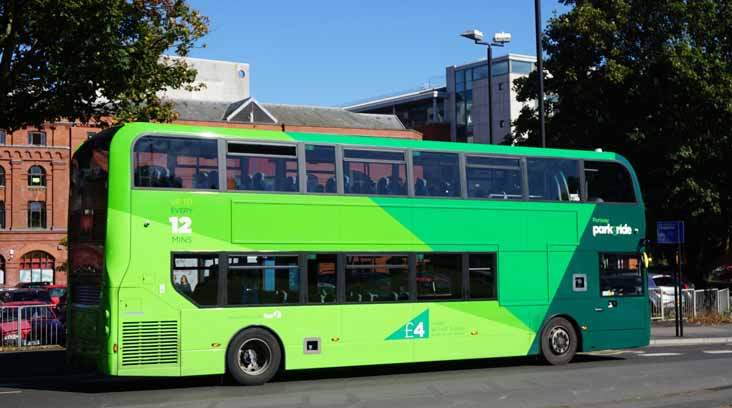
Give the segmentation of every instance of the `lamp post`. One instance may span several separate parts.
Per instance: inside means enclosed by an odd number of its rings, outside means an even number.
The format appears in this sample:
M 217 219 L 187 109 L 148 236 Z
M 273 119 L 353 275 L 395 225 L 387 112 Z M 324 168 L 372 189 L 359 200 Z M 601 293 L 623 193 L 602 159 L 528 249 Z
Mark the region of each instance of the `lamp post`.
M 541 7 L 540 0 L 535 0 L 536 49 L 537 57 L 537 63 L 538 85 L 539 86 L 538 95 L 539 125 L 539 130 L 541 138 L 542 147 L 546 147 L 545 124 L 544 99 L 543 63 L 542 31 L 541 18 Z
M 492 46 L 502 47 L 511 41 L 511 34 L 503 32 L 495 33 L 494 36 L 493 41 L 483 41 L 484 35 L 481 31 L 473 29 L 463 32 L 460 36 L 470 39 L 476 44 L 481 45 L 485 45 L 487 50 L 488 84 L 488 96 L 489 130 L 489 143 L 494 144 L 493 131 L 493 113 L 492 70 Z

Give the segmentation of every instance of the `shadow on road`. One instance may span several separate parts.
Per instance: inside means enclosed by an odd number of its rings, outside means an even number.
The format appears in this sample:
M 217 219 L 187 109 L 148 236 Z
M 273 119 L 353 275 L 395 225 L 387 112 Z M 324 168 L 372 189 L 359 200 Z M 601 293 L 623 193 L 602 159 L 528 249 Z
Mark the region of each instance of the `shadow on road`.
M 0 366 L 9 371 L 0 373 L 0 387 L 93 394 L 106 393 L 222 386 L 236 386 L 234 382 L 227 377 L 222 375 L 174 378 L 140 377 L 105 377 L 86 372 L 73 371 L 65 367 L 64 352 L 48 352 L 0 354 Z M 279 374 L 273 381 L 278 383 L 371 377 L 393 375 L 441 373 L 452 371 L 481 370 L 510 367 L 523 368 L 536 367 L 536 369 L 549 368 L 538 357 L 518 357 L 516 358 L 498 358 L 439 362 L 398 364 L 289 371 Z M 577 356 L 571 366 L 601 361 L 625 360 L 616 356 L 603 356 L 583 354 Z

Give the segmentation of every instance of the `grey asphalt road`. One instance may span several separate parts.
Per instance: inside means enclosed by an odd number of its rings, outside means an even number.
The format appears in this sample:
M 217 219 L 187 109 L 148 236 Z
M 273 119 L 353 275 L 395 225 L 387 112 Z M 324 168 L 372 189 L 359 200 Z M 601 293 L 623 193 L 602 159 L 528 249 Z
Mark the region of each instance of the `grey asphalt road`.
M 176 379 L 160 379 L 98 378 L 81 375 L 29 378 L 21 380 L 5 379 L 0 382 L 0 407 L 162 407 L 166 408 L 291 407 L 420 407 L 732 407 L 732 344 L 672 348 L 668 347 L 586 354 L 570 365 L 557 367 L 542 365 L 532 358 L 476 360 L 472 361 L 301 371 L 286 373 L 271 383 L 257 387 L 240 387 L 224 381 L 219 376 Z

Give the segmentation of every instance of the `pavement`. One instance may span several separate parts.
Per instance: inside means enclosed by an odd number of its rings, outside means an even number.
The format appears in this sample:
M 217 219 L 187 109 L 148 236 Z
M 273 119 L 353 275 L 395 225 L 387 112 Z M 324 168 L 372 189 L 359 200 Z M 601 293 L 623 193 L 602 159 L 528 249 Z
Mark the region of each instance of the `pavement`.
M 651 327 L 651 341 L 650 345 L 658 347 L 667 346 L 695 345 L 712 344 L 721 344 L 732 343 L 732 324 L 707 325 L 703 325 L 684 323 L 683 331 L 684 337 L 676 337 L 676 330 L 674 322 L 669 322 L 654 322 Z

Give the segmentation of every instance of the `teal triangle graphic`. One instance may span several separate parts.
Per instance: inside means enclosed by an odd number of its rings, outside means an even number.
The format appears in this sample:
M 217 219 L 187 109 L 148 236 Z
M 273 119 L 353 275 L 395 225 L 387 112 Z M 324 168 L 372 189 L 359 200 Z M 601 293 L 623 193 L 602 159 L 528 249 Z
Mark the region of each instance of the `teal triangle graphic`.
M 416 340 L 429 338 L 429 309 L 427 309 L 402 326 L 385 339 L 387 340 Z

